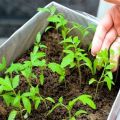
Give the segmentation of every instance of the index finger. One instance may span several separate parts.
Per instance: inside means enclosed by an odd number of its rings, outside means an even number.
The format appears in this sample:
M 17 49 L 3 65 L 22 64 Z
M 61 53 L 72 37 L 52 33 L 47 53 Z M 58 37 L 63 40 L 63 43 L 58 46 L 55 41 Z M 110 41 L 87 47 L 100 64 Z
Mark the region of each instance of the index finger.
M 108 31 L 112 28 L 113 24 L 112 18 L 110 14 L 110 11 L 108 11 L 106 15 L 103 19 L 98 26 L 96 30 L 96 32 L 93 39 L 92 44 L 92 46 L 91 51 L 92 55 L 96 55 L 98 51 L 99 52 L 100 51 L 102 44 L 106 35 Z

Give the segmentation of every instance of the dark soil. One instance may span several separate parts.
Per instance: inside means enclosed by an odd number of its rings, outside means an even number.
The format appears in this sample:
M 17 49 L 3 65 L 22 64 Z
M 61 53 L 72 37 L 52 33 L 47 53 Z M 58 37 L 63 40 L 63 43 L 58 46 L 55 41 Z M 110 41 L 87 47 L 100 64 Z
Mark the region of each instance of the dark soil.
M 58 77 L 60 77 L 56 74 L 47 69 L 44 72 L 45 78 L 45 82 L 44 86 L 40 86 L 40 92 L 43 96 L 47 97 L 50 96 L 52 97 L 57 101 L 59 97 L 63 96 L 64 100 L 64 103 L 68 104 L 66 103 L 70 100 L 71 100 L 77 96 L 78 96 L 84 93 L 86 94 L 90 94 L 93 96 L 94 96 L 95 90 L 95 86 L 90 86 L 87 84 L 84 83 L 88 83 L 89 78 L 90 78 L 89 74 L 89 70 L 83 67 L 82 70 L 82 80 L 83 82 L 81 88 L 80 85 L 78 83 L 78 73 L 77 69 L 67 70 L 67 74 L 65 83 L 61 84 L 58 83 Z M 100 91 L 98 97 L 95 101 L 97 105 L 97 110 L 93 110 L 79 103 L 75 105 L 73 112 L 82 108 L 83 109 L 88 111 L 88 115 L 84 115 L 78 118 L 77 120 L 106 120 L 111 108 L 117 94 L 118 90 L 115 86 L 110 93 L 106 87 L 103 87 Z M 55 62 L 60 63 L 61 60 L 62 50 L 63 49 L 61 45 L 59 44 L 58 44 L 61 39 L 61 35 L 56 32 L 55 30 L 51 30 L 46 33 L 43 34 L 42 39 L 42 43 L 44 43 L 47 47 L 46 51 L 47 57 L 46 55 L 47 62 Z M 65 119 L 67 115 L 66 110 L 62 108 L 60 109 L 56 109 L 50 116 L 46 116 L 46 115 L 48 111 L 52 106 L 49 106 L 47 111 L 43 103 L 39 108 L 38 110 L 33 110 L 31 115 L 29 116 L 28 120 L 61 120 Z M 0 101 L 0 120 L 5 120 L 10 108 L 8 110 L 6 107 L 3 102 Z M 29 54 L 32 49 L 30 49 L 19 59 L 16 61 L 21 62 L 22 62 L 28 59 L 29 59 Z M 24 91 L 28 88 L 23 77 L 21 75 L 21 83 L 19 87 L 20 90 Z M 38 68 L 34 68 L 34 72 L 39 75 L 40 71 Z M 35 84 L 38 82 L 33 80 L 33 84 Z

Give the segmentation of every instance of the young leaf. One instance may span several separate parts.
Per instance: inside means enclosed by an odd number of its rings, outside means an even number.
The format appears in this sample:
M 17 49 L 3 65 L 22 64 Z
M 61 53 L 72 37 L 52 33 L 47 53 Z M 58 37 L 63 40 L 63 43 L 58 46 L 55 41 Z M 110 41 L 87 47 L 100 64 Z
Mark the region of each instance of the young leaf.
M 9 115 L 8 120 L 15 120 L 15 118 L 17 115 L 17 111 L 16 110 L 12 110 Z
M 65 79 L 65 75 L 61 75 L 59 78 L 59 83 L 65 82 L 64 81 Z
M 24 69 L 26 70 L 21 71 L 22 75 L 27 79 L 29 79 L 32 73 L 32 70 L 29 68 Z
M 78 110 L 75 114 L 76 117 L 80 116 L 82 114 L 86 114 L 88 113 L 84 110 Z
M 42 33 L 38 32 L 36 38 L 36 42 L 39 43 L 40 43 L 41 38 L 41 34 Z
M 113 75 L 111 71 L 109 71 L 106 73 L 111 80 L 113 79 Z
M 55 23 L 60 22 L 60 20 L 58 16 L 59 15 L 52 15 L 54 16 L 49 16 L 47 20 L 49 21 L 47 22 L 51 22 Z
M 12 87 L 15 89 L 19 84 L 19 80 L 20 82 L 19 77 L 19 75 L 16 75 L 12 80 Z
M 3 97 L 4 100 L 7 106 L 10 106 L 10 103 L 11 105 L 14 99 L 14 97 L 12 97 L 12 96 L 8 94 L 4 94 Z
M 74 116 L 69 119 L 71 120 L 76 120 L 76 118 Z
M 40 84 L 43 85 L 45 81 L 44 80 L 44 75 L 42 74 L 40 74 Z
M 63 97 L 61 97 L 58 99 L 59 103 L 63 103 Z
M 38 109 L 39 105 L 40 105 L 41 101 L 40 97 L 36 97 L 35 100 L 35 109 Z
M 89 85 L 90 85 L 96 82 L 96 79 L 92 78 L 89 80 Z
M 26 109 L 29 114 L 31 113 L 31 105 L 30 100 L 26 97 L 22 97 L 22 101 L 25 109 Z
M 51 102 L 51 103 L 55 103 L 54 99 L 50 97 L 46 97 L 48 98 L 44 98 L 47 100 Z
M 19 93 L 18 96 L 17 94 L 13 101 L 12 105 L 16 107 L 20 107 L 20 101 L 21 97 Z
M 46 33 L 49 29 L 54 28 L 53 26 L 48 26 L 45 30 Z
M 13 89 L 11 83 L 11 82 L 8 76 L 5 76 L 5 79 L 1 78 L 0 79 L 0 85 L 4 86 L 3 87 L 3 90 L 8 91 L 14 90 Z
M 61 67 L 64 68 L 69 65 L 74 61 L 74 53 L 72 51 L 71 53 L 67 55 L 63 58 L 61 63 Z
M 59 75 L 63 75 L 65 71 L 62 67 L 61 69 L 61 66 L 59 64 L 55 63 L 49 63 L 48 65 L 48 69 L 49 68 L 54 72 L 58 73 Z
M 16 73 L 21 70 L 22 70 L 23 67 L 21 63 L 12 63 L 8 69 L 7 69 L 5 73 L 9 73 L 12 74 L 13 72 L 17 72 Z
M 79 95 L 78 100 L 79 100 L 85 105 L 87 105 L 93 109 L 96 109 L 96 105 L 95 104 L 91 98 L 91 96 L 89 95 L 84 94 L 80 96 Z
M 34 46 L 33 51 L 34 54 L 38 52 L 39 48 L 38 46 Z
M 114 85 L 114 83 L 107 75 L 104 80 L 107 84 L 108 89 L 111 91 L 112 85 Z
M 71 100 L 73 101 L 69 101 L 68 106 L 69 109 L 71 110 L 76 102 L 75 100 Z

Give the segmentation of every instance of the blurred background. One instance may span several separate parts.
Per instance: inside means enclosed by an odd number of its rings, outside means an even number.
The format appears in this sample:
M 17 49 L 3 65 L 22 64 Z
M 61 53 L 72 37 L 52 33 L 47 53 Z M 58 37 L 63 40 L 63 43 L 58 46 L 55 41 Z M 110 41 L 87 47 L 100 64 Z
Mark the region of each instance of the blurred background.
M 38 7 L 43 7 L 52 1 L 50 0 L 0 0 L 0 37 L 8 37 L 21 26 L 27 21 L 35 14 Z M 99 4 L 99 0 L 53 0 L 59 3 L 75 10 L 83 11 L 93 15 L 96 16 L 99 11 L 99 15 L 101 18 L 101 10 L 102 10 L 106 7 L 104 6 L 101 7 Z M 98 8 L 100 8 L 99 10 L 98 12 Z

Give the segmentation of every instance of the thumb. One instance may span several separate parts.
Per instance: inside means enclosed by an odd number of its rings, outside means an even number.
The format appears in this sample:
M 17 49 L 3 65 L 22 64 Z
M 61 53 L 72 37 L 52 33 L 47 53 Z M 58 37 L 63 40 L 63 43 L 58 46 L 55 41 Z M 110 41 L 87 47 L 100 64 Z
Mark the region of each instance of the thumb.
M 115 64 L 114 65 L 114 68 L 111 70 L 114 72 L 117 70 L 119 62 L 120 50 L 120 37 L 118 37 L 113 44 L 112 44 L 110 49 L 115 52 L 112 53 L 114 54 L 110 54 L 110 59 L 111 63 Z

